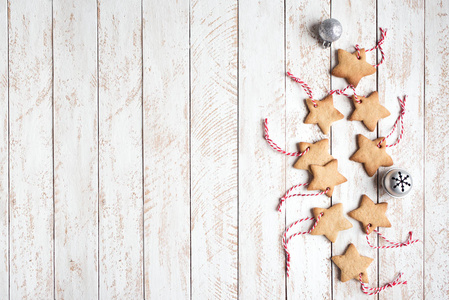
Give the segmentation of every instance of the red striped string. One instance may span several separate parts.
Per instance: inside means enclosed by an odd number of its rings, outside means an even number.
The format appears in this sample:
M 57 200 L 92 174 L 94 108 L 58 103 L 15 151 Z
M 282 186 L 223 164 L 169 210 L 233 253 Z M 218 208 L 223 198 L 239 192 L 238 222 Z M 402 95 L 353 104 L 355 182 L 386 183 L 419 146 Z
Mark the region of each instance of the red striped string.
M 312 90 L 302 79 L 295 77 L 292 73 L 288 72 L 287 73 L 287 74 L 291 79 L 300 84 L 311 100 L 313 103 L 315 108 L 316 106 L 317 108 L 317 104 L 316 102 L 313 98 L 313 95 Z
M 388 243 L 391 245 L 389 246 L 375 246 L 370 243 L 369 238 L 369 231 L 371 224 L 368 224 L 367 228 L 366 229 L 366 240 L 368 244 L 371 248 L 377 249 L 381 249 L 398 248 L 408 246 L 420 241 L 418 239 L 412 240 L 413 239 L 412 235 L 412 231 L 409 232 L 409 237 L 406 242 L 393 242 L 384 237 L 381 233 L 374 229 L 372 230 L 375 232 L 383 239 Z
M 399 97 L 398 99 L 401 107 L 401 109 L 400 113 L 396 121 L 393 126 L 392 131 L 384 138 L 379 142 L 377 146 L 380 148 L 382 143 L 393 134 L 396 129 L 399 122 L 400 122 L 401 126 L 401 127 L 398 138 L 394 144 L 386 145 L 386 147 L 393 147 L 397 145 L 401 140 L 403 136 L 404 132 L 404 123 L 403 119 L 405 114 L 405 109 L 406 101 L 408 96 L 406 95 L 405 95 L 403 100 L 402 101 Z
M 268 143 L 272 149 L 276 151 L 289 156 L 300 157 L 305 154 L 309 151 L 309 148 L 308 148 L 303 152 L 287 152 L 281 148 L 270 138 L 269 133 L 268 126 L 268 122 L 267 117 L 264 121 L 264 128 L 265 136 L 264 134 L 265 139 Z
M 394 286 L 403 284 L 406 285 L 407 283 L 407 281 L 400 281 L 401 277 L 402 277 L 403 273 L 400 273 L 397 278 L 393 281 L 381 287 L 377 288 L 368 288 L 362 280 L 362 274 L 359 274 L 359 281 L 360 281 L 363 293 L 367 294 L 368 295 L 376 295 L 378 294 L 387 288 L 394 287 Z
M 304 90 L 312 101 L 314 105 L 314 107 L 318 107 L 316 102 L 313 98 L 313 94 L 311 89 L 303 80 L 299 78 L 294 76 L 292 73 L 288 72 L 287 71 L 287 75 L 302 86 Z M 352 89 L 354 97 L 358 103 L 361 103 L 358 99 L 354 86 L 350 84 L 351 85 L 349 85 L 343 89 L 339 90 L 338 89 L 329 91 L 329 95 L 337 94 L 339 95 L 343 95 L 347 97 L 352 99 L 352 95 L 345 93 L 348 88 Z
M 317 216 L 316 221 L 310 230 L 303 232 L 299 232 L 294 234 L 287 238 L 287 234 L 292 227 L 304 221 L 310 220 L 314 220 L 316 218 L 312 217 L 307 217 L 299 220 L 290 225 L 285 231 L 283 237 L 282 242 L 286 255 L 286 269 L 287 277 L 289 277 L 291 255 L 288 249 L 288 244 L 292 238 L 293 238 L 299 235 L 310 234 L 315 228 L 320 220 L 320 219 L 323 214 L 322 212 L 321 214 Z
M 299 187 L 304 186 L 306 186 L 310 183 L 301 183 L 303 184 L 298 184 L 290 188 L 286 193 L 280 200 L 278 207 L 278 212 L 281 212 L 283 204 L 284 204 L 285 200 L 292 197 L 301 196 L 319 196 L 324 194 L 328 192 L 329 190 L 329 188 L 328 188 L 324 191 L 314 194 L 290 194 L 293 190 Z
M 338 89 L 329 91 L 329 94 L 332 95 L 334 94 L 343 95 L 351 99 L 352 99 L 352 96 L 346 93 L 346 91 L 348 88 L 352 89 L 354 98 L 355 98 L 356 102 L 360 104 L 362 102 L 358 99 L 358 95 L 356 93 L 355 87 L 351 84 L 349 85 L 343 89 Z
M 367 52 L 372 51 L 376 49 L 379 49 L 381 53 L 382 57 L 380 62 L 378 64 L 374 65 L 373 66 L 377 68 L 379 66 L 384 62 L 385 58 L 385 55 L 382 46 L 385 40 L 387 31 L 385 30 L 387 29 L 380 28 L 381 34 L 381 38 L 377 44 L 372 48 L 364 51 Z M 357 51 L 357 56 L 360 60 L 360 48 L 358 44 L 357 45 L 356 43 L 355 48 Z

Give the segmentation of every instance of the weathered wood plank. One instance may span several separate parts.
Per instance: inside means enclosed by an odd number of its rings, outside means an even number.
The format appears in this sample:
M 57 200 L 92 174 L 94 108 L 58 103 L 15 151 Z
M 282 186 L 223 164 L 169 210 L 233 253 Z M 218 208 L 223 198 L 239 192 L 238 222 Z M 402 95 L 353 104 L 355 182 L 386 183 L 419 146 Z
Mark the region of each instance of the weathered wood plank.
M 272 299 L 285 298 L 285 271 L 284 252 L 280 240 L 284 229 L 284 213 L 277 213 L 276 207 L 285 187 L 285 157 L 271 150 L 263 137 L 263 118 L 268 117 L 273 131 L 273 137 L 280 145 L 284 144 L 285 95 L 284 56 L 284 1 L 255 2 L 246 0 L 239 3 L 239 163 L 239 297 L 243 299 Z
M 99 190 L 100 201 L 99 214 L 100 299 L 138 299 L 143 297 L 143 204 L 142 143 L 142 51 L 141 28 L 141 2 L 137 0 L 129 1 L 102 1 L 98 3 L 99 80 Z
M 362 134 L 371 139 L 377 138 L 376 132 L 370 132 L 361 122 L 348 120 L 354 109 L 351 99 L 344 96 L 334 96 L 334 103 L 336 108 L 345 115 L 345 119 L 336 123 L 332 128 L 332 155 L 339 160 L 340 172 L 349 180 L 337 188 L 333 195 L 332 203 L 343 203 L 345 213 L 357 208 L 364 193 L 375 202 L 377 201 L 377 176 L 369 177 L 364 169 L 362 164 L 348 160 L 358 148 L 356 134 Z M 342 49 L 351 52 L 355 51 L 355 43 L 367 49 L 375 46 L 378 29 L 376 23 L 376 2 L 369 0 L 357 1 L 335 0 L 332 3 L 332 17 L 337 19 L 341 22 L 343 29 L 342 37 L 336 42 L 332 44 L 332 67 L 337 64 L 337 49 Z M 351 229 L 341 232 L 337 242 L 332 245 L 332 255 L 340 255 L 344 253 L 351 242 L 355 245 L 360 254 L 375 259 L 368 269 L 369 287 L 377 287 L 377 250 L 370 248 L 366 241 L 364 231 L 360 223 L 346 215 L 353 225 Z M 367 296 L 362 293 L 359 282 L 355 280 L 343 283 L 340 279 L 340 270 L 333 264 L 333 299 L 375 299 L 377 296 Z M 357 94 L 367 96 L 376 89 L 376 74 L 363 78 L 357 87 Z M 342 89 L 348 85 L 347 80 L 332 76 L 332 89 Z M 372 64 L 376 64 L 376 51 L 367 52 L 367 61 Z M 373 243 L 377 244 L 377 237 L 373 233 L 370 238 Z
M 447 168 L 449 164 L 448 159 L 449 141 L 447 137 L 449 133 L 448 127 L 444 125 L 448 122 L 449 108 L 442 96 L 447 94 L 449 62 L 449 50 L 446 45 L 449 38 L 449 3 L 444 1 L 426 1 L 425 7 L 426 13 L 425 17 L 426 21 L 425 36 L 426 50 L 425 64 L 426 68 L 425 97 L 425 172 L 424 176 L 425 194 L 425 263 L 424 296 L 429 299 L 443 299 L 449 296 L 448 286 L 449 280 L 446 270 L 449 269 L 449 248 L 442 245 L 447 245 L 448 237 L 447 221 L 449 214 L 449 197 L 446 192 L 445 182 L 449 182 L 449 175 Z
M 425 130 L 425 172 L 424 176 L 425 206 L 425 248 L 424 257 L 425 261 L 424 296 L 428 299 L 443 299 L 449 297 L 449 278 L 446 271 L 449 267 L 449 250 L 447 246 L 449 234 L 447 227 L 447 221 L 449 214 L 449 197 L 446 190 L 446 184 L 449 180 L 449 159 L 448 155 L 449 149 L 449 130 L 446 124 L 449 119 L 449 106 L 445 97 L 449 83 L 448 73 L 449 69 L 449 51 L 447 44 L 449 37 L 449 1 L 426 1 L 425 6 Z
M 197 299 L 224 298 L 228 299 L 237 298 L 238 273 L 237 248 L 237 206 L 237 178 L 238 140 L 237 113 L 238 106 L 237 89 L 237 1 L 216 1 L 194 0 L 191 4 L 191 145 L 192 152 L 191 165 L 191 220 L 192 298 Z
M 10 279 L 10 298 L 15 299 L 46 299 L 54 297 L 53 251 L 53 158 L 52 135 L 52 3 L 48 1 L 9 1 L 9 68 L 10 122 L 10 243 L 11 272 Z
M 166 1 L 158 3 L 154 1 L 145 0 L 143 4 L 144 86 L 144 139 L 145 205 L 145 281 L 146 297 L 150 299 L 190 299 L 190 168 L 189 135 L 190 127 L 189 104 L 189 1 Z
M 329 50 L 323 50 L 317 36 L 318 23 L 330 16 L 330 4 L 328 0 L 318 1 L 295 1 L 287 0 L 286 5 L 286 69 L 302 79 L 313 89 L 314 97 L 319 100 L 325 96 L 330 86 L 329 64 L 330 54 Z M 287 293 L 288 299 L 331 299 L 331 266 L 330 262 L 331 250 L 331 243 L 323 236 L 304 235 L 292 240 L 289 247 L 292 254 L 290 276 L 287 281 Z M 305 101 L 308 97 L 301 86 L 289 78 L 286 78 L 286 113 L 287 123 L 286 127 L 287 149 L 291 151 L 296 151 L 298 142 L 307 142 L 312 143 L 328 137 L 323 134 L 317 125 L 303 124 L 308 112 Z M 325 195 L 316 197 L 301 197 L 289 199 L 285 206 L 286 210 L 286 226 L 301 218 L 311 216 L 311 207 L 329 207 L 331 203 L 330 199 Z M 297 184 L 312 180 L 309 171 L 292 168 L 297 158 L 288 157 L 286 161 L 286 186 L 284 191 Z M 308 221 L 297 226 L 292 232 L 307 231 L 313 225 L 313 221 Z M 298 193 L 306 190 L 298 189 Z
M 5 299 L 9 298 L 9 227 L 9 182 L 8 178 L 9 172 L 8 168 L 9 162 L 9 136 L 8 131 L 9 127 L 8 112 L 8 24 L 7 19 L 8 15 L 7 8 L 7 1 L 1 1 L 0 6 L 0 97 L 1 101 L 0 110 L 0 182 L 0 298 Z
M 61 299 L 78 298 L 95 299 L 98 295 L 98 160 L 97 83 L 97 2 L 90 0 L 77 1 L 73 0 L 58 0 L 53 2 L 54 36 L 54 157 L 55 221 L 55 280 L 56 298 Z
M 413 231 L 414 237 L 422 240 L 423 236 L 424 188 L 424 134 L 423 130 L 424 110 L 423 102 L 424 84 L 424 5 L 423 1 L 394 2 L 382 0 L 378 2 L 378 23 L 385 28 L 389 28 L 388 39 L 383 46 L 388 59 L 379 69 L 379 92 L 380 98 L 392 115 L 386 119 L 380 121 L 379 128 L 379 136 L 385 136 L 390 132 L 393 124 L 398 115 L 400 108 L 397 98 L 407 94 L 409 98 L 406 104 L 405 125 L 405 135 L 400 144 L 387 150 L 394 160 L 394 167 L 404 168 L 410 172 L 413 178 L 414 184 L 412 192 L 404 198 L 400 199 L 391 198 L 383 191 L 379 189 L 379 201 L 389 203 L 388 215 L 393 228 L 379 230 L 393 240 L 406 240 L 409 230 Z M 379 299 L 421 299 L 423 295 L 423 243 L 417 243 L 410 247 L 379 251 L 379 284 L 382 285 L 394 279 L 398 272 L 404 272 L 404 278 L 409 285 L 388 289 L 379 295 Z M 390 143 L 394 143 L 397 133 L 390 138 Z M 381 240 L 380 245 L 386 244 Z

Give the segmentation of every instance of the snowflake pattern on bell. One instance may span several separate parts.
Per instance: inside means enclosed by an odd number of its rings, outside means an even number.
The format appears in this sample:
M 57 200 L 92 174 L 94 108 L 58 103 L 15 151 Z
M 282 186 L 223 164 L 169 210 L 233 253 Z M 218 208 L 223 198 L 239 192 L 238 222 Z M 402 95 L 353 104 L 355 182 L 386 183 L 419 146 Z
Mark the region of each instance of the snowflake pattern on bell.
M 392 187 L 394 188 L 399 187 L 397 186 L 401 185 L 401 191 L 404 192 L 404 185 L 412 186 L 411 185 L 407 180 L 410 176 L 411 175 L 408 175 L 404 176 L 406 177 L 402 177 L 402 174 L 399 170 L 398 174 L 398 178 L 394 177 L 391 178 L 396 181 L 396 184 Z
M 406 171 L 402 169 L 392 169 L 387 172 L 384 176 L 382 181 L 384 189 L 390 196 L 395 197 L 403 197 L 409 193 L 413 185 L 412 178 L 410 174 Z

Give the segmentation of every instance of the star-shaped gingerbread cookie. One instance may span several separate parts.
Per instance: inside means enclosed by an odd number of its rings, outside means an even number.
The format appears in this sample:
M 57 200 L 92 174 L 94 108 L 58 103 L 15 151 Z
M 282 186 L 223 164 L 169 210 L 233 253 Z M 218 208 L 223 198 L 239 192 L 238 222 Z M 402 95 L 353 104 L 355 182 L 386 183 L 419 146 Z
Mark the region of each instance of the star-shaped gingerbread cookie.
M 346 230 L 353 227 L 352 226 L 351 222 L 344 217 L 343 212 L 343 205 L 340 203 L 334 205 L 327 209 L 321 208 L 313 208 L 313 214 L 316 219 L 322 212 L 323 214 L 319 221 L 314 229 L 309 234 L 316 235 L 323 235 L 327 238 L 333 243 L 335 242 L 338 236 L 338 231 Z
M 309 112 L 304 122 L 306 124 L 318 124 L 318 125 L 324 134 L 328 134 L 330 129 L 331 124 L 336 121 L 343 119 L 344 115 L 339 112 L 333 105 L 333 95 L 329 95 L 320 101 L 314 100 L 316 103 L 316 107 L 311 99 L 306 99 L 306 104 L 308 108 Z
M 356 88 L 361 78 L 366 76 L 374 74 L 376 72 L 376 68 L 370 64 L 366 62 L 366 54 L 364 49 L 360 49 L 360 58 L 357 57 L 357 51 L 352 54 L 342 49 L 338 49 L 338 64 L 332 71 L 332 75 L 339 77 L 344 78 L 351 84 Z
M 330 189 L 326 193 L 327 196 L 331 197 L 335 186 L 343 183 L 347 181 L 347 180 L 343 175 L 338 172 L 338 162 L 335 158 L 324 166 L 316 165 L 311 165 L 310 168 L 313 177 L 312 181 L 308 184 L 308 190 L 320 190 L 325 191 L 326 189 Z
M 361 222 L 363 226 L 363 231 L 366 232 L 366 229 L 369 223 L 370 224 L 369 233 L 371 233 L 375 228 L 380 227 L 391 227 L 391 224 L 385 214 L 387 209 L 388 205 L 387 203 L 382 203 L 376 204 L 367 196 L 363 194 L 360 205 L 358 208 L 348 213 L 349 216 L 356 220 Z
M 350 121 L 362 121 L 364 124 L 371 132 L 375 130 L 378 121 L 383 118 L 387 117 L 391 114 L 385 107 L 380 104 L 378 94 L 377 92 L 373 92 L 369 97 L 358 97 L 360 102 L 361 103 L 357 102 L 354 96 L 352 98 L 355 106 L 355 110 L 349 118 Z
M 300 152 L 303 152 L 309 149 L 307 153 L 299 157 L 299 158 L 293 166 L 298 169 L 309 170 L 310 165 L 324 165 L 334 159 L 329 153 L 329 139 L 323 139 L 314 143 L 299 142 L 298 147 Z
M 386 143 L 383 137 L 373 140 L 367 138 L 360 133 L 357 137 L 358 145 L 359 149 L 350 157 L 350 160 L 357 162 L 363 163 L 366 171 L 371 178 L 381 166 L 388 167 L 393 165 L 393 161 L 391 157 L 386 153 Z M 377 145 L 383 140 L 379 148 Z
M 359 280 L 359 275 L 362 274 L 362 282 L 368 283 L 368 276 L 366 270 L 373 261 L 373 259 L 368 257 L 362 256 L 359 254 L 356 248 L 353 244 L 350 244 L 346 251 L 344 255 L 334 256 L 332 257 L 332 261 L 338 266 L 341 271 L 341 281 L 345 282 L 351 279 Z

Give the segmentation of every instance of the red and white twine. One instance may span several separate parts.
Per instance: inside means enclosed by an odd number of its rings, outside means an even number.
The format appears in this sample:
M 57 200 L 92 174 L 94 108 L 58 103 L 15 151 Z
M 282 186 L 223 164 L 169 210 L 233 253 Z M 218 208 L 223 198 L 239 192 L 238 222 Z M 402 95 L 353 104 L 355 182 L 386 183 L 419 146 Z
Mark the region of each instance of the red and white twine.
M 376 233 L 383 239 L 388 243 L 391 245 L 389 246 L 375 246 L 370 243 L 369 238 L 369 230 L 371 225 L 369 223 L 366 229 L 366 240 L 368 244 L 371 248 L 378 249 L 383 249 L 398 248 L 408 246 L 420 241 L 417 239 L 413 240 L 412 233 L 412 231 L 409 232 L 409 237 L 406 242 L 393 242 L 384 237 L 382 234 L 375 229 L 372 230 Z
M 316 102 L 313 98 L 313 94 L 312 90 L 308 85 L 308 84 L 301 79 L 295 76 L 289 72 L 287 72 L 287 74 L 291 79 L 300 84 L 313 103 L 315 108 L 316 106 L 317 108 L 317 104 Z
M 338 89 L 329 91 L 329 95 L 337 94 L 339 95 L 343 95 L 351 99 L 352 99 L 352 95 L 347 94 L 346 91 L 348 88 L 352 89 L 354 98 L 355 98 L 355 101 L 360 104 L 361 102 L 359 99 L 357 94 L 356 93 L 355 87 L 351 84 L 349 85 L 343 89 Z
M 293 238 L 299 235 L 309 234 L 314 230 L 323 214 L 322 212 L 320 215 L 318 215 L 314 224 L 310 230 L 303 232 L 299 232 L 294 234 L 287 238 L 287 235 L 290 229 L 296 225 L 304 221 L 311 220 L 315 220 L 315 218 L 313 217 L 307 217 L 299 220 L 295 222 L 288 227 L 284 233 L 283 237 L 282 242 L 286 255 L 286 269 L 287 277 L 289 277 L 291 255 L 288 249 L 288 244 L 292 238 Z
M 318 106 L 316 100 L 313 99 L 313 94 L 311 89 L 303 80 L 299 78 L 294 76 L 292 73 L 288 72 L 287 71 L 287 75 L 302 86 L 304 90 L 307 94 L 313 103 L 315 108 L 316 107 Z M 355 100 L 359 103 L 361 103 L 361 101 L 359 100 L 355 90 L 355 87 L 351 84 L 349 85 L 343 89 L 338 89 L 329 91 L 329 95 L 337 94 L 339 95 L 343 95 L 351 99 L 352 99 L 352 95 L 347 94 L 346 91 L 348 88 L 352 89 Z
M 379 142 L 377 146 L 380 148 L 382 143 L 393 134 L 397 127 L 400 121 L 401 127 L 398 138 L 394 144 L 386 145 L 386 147 L 393 147 L 397 145 L 401 140 L 403 136 L 404 132 L 404 121 L 405 109 L 406 101 L 408 96 L 406 95 L 405 95 L 403 100 L 402 101 L 399 97 L 398 100 L 400 104 L 401 108 L 401 109 L 400 113 L 397 119 L 392 128 L 391 132 L 384 138 Z
M 381 53 L 381 56 L 382 54 L 381 60 L 378 64 L 374 65 L 372 65 L 376 68 L 381 65 L 384 61 L 385 60 L 385 56 L 382 46 L 385 40 L 387 31 L 385 30 L 387 29 L 380 28 L 381 33 L 381 37 L 378 43 L 373 48 L 365 50 L 365 52 L 374 51 L 372 50 L 379 49 Z M 355 48 L 357 51 L 357 56 L 360 60 L 360 48 L 358 44 L 357 45 L 356 43 Z
M 403 284 L 406 285 L 407 283 L 407 281 L 400 281 L 401 277 L 402 277 L 403 273 L 400 273 L 397 278 L 393 281 L 381 287 L 377 288 L 370 288 L 367 286 L 365 284 L 362 280 L 362 274 L 359 274 L 359 281 L 360 281 L 363 293 L 367 294 L 368 295 L 376 295 L 378 294 L 387 288 L 394 287 L 394 286 Z
M 293 190 L 299 187 L 304 186 L 306 186 L 310 183 L 301 183 L 303 184 L 298 184 L 290 188 L 286 193 L 280 200 L 278 207 L 278 212 L 281 212 L 283 204 L 284 204 L 285 200 L 292 197 L 301 196 L 319 196 L 324 194 L 328 192 L 329 190 L 329 188 L 328 188 L 324 191 L 318 192 L 320 193 L 310 194 L 311 193 L 305 194 L 290 194 Z
M 268 126 L 268 122 L 267 117 L 264 121 L 264 130 L 265 134 L 264 137 L 272 149 L 280 153 L 290 156 L 299 157 L 305 154 L 309 151 L 309 148 L 308 148 L 303 152 L 287 152 L 281 148 L 270 138 L 269 133 Z

